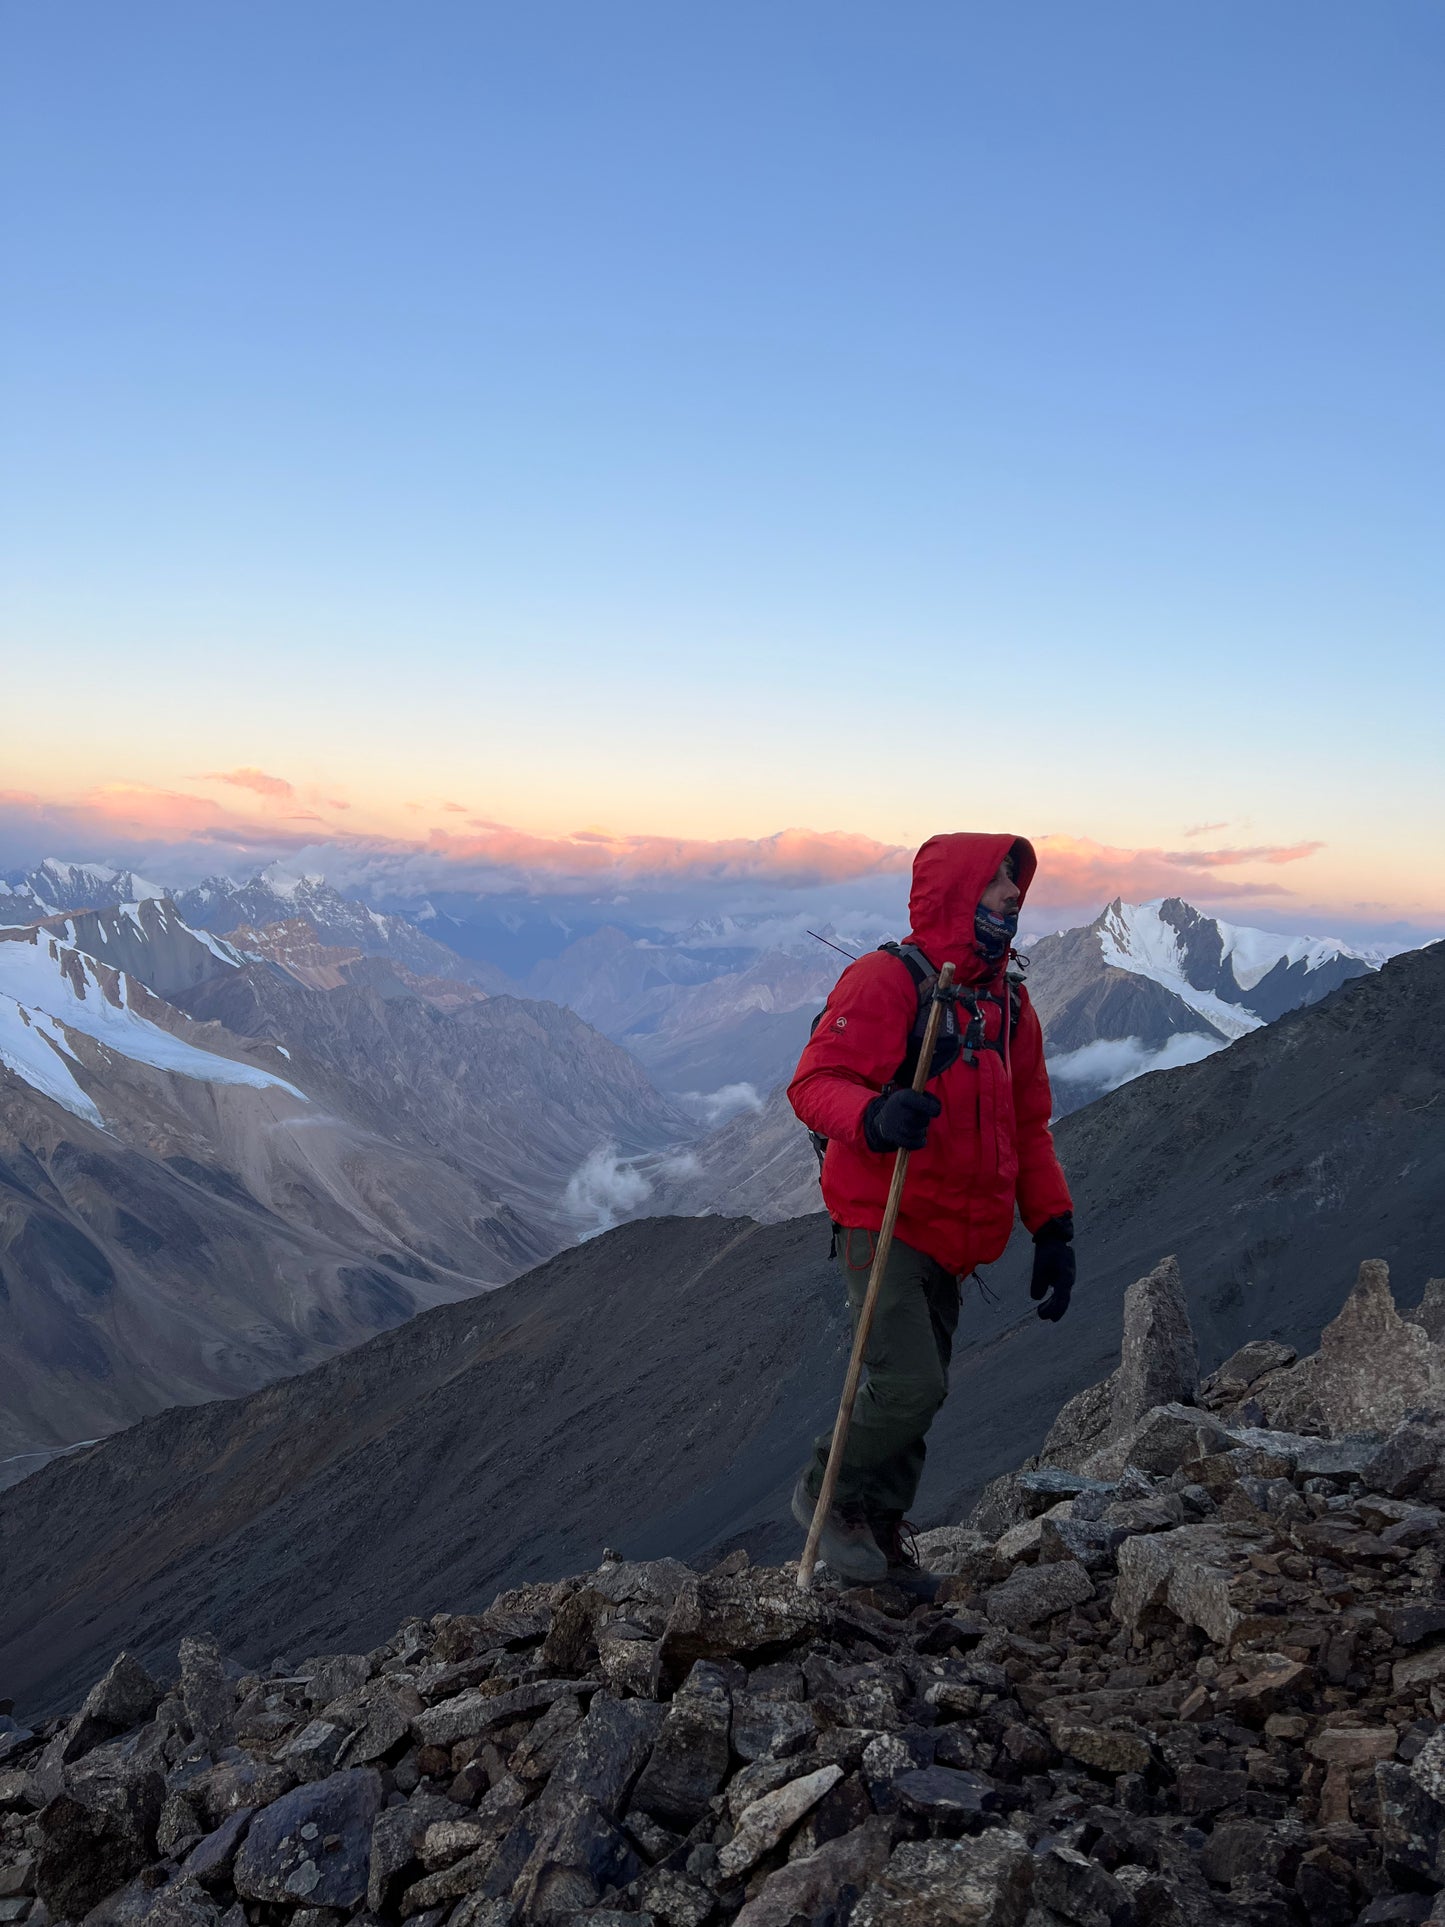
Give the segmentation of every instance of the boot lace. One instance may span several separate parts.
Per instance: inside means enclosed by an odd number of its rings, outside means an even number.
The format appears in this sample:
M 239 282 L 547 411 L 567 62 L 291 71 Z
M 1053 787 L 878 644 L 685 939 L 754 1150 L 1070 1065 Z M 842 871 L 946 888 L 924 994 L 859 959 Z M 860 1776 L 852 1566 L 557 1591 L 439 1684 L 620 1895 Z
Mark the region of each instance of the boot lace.
M 884 1521 L 875 1521 L 873 1528 L 875 1538 L 887 1557 L 889 1565 L 917 1569 L 921 1566 L 915 1529 L 907 1519 L 892 1519 Z

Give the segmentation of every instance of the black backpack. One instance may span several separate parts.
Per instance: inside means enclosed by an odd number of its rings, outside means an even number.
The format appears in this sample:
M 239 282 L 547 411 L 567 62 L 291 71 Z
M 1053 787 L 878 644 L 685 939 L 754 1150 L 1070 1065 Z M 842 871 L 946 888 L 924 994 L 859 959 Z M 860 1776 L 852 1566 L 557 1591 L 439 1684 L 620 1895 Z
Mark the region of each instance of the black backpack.
M 955 986 L 955 994 L 945 1005 L 929 1073 L 930 1080 L 946 1071 L 960 1056 L 970 1065 L 976 1063 L 979 1049 L 1002 1051 L 1002 1039 L 989 1043 L 985 1035 L 985 1013 L 981 1006 L 998 1001 L 991 992 L 979 992 L 969 986 Z M 905 1056 L 880 1095 L 913 1084 L 938 974 L 922 951 L 915 945 L 886 942 L 878 949 L 898 958 L 908 970 L 917 992 L 917 1009 Z M 1021 989 L 1026 959 L 1014 956 L 1010 961 L 1008 979 L 1008 1033 L 1011 1044 L 1021 1016 Z M 819 1165 L 820 1178 L 829 1140 L 823 1133 L 808 1131 Z M 810 1036 L 815 1032 L 826 1011 L 819 1011 L 810 1024 Z M 959 1005 L 968 1013 L 966 1024 L 960 1025 Z

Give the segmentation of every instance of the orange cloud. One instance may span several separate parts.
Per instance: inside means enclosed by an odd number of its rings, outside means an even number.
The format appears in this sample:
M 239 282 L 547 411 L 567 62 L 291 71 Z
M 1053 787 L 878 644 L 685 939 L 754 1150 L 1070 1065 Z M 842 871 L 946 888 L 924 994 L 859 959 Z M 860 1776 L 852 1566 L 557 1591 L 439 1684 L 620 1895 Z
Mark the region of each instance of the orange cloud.
M 189 881 L 204 869 L 227 868 L 240 875 L 270 860 L 304 853 L 307 866 L 326 872 L 342 887 L 417 896 L 433 889 L 623 893 L 836 887 L 879 876 L 906 877 L 914 849 L 853 833 L 792 828 L 767 837 L 708 839 L 619 834 L 589 826 L 566 836 L 542 835 L 473 815 L 455 830 L 435 828 L 424 834 L 378 835 L 348 830 L 307 810 L 277 811 L 268 792 L 254 814 L 243 814 L 210 797 L 141 784 L 112 783 L 66 803 L 0 790 L 0 860 L 28 866 L 43 855 L 127 862 L 162 880 Z M 1035 839 L 1041 865 L 1030 895 L 1035 909 L 1090 912 L 1117 895 L 1136 901 L 1177 894 L 1201 903 L 1293 898 L 1279 874 L 1321 848 L 1316 842 L 1182 850 L 1112 845 L 1056 833 Z
M 250 790 L 264 797 L 288 798 L 294 795 L 294 786 L 287 780 L 252 767 L 244 767 L 228 772 L 213 772 L 205 779 Z
M 789 829 L 764 838 L 708 840 L 619 834 L 590 830 L 552 839 L 473 817 L 471 836 L 433 830 L 426 849 L 458 865 L 485 865 L 557 881 L 674 882 L 764 882 L 785 887 L 799 887 L 905 870 L 911 865 L 913 851 L 850 833 Z
M 1219 877 L 1220 870 L 1260 864 L 1276 867 L 1303 860 L 1324 846 L 1315 842 L 1230 849 L 1171 851 L 1155 848 L 1127 849 L 1065 835 L 1048 835 L 1035 840 L 1040 869 L 1030 893 L 1030 902 L 1039 907 L 1103 901 L 1119 896 L 1135 901 L 1205 890 L 1211 898 L 1289 895 L 1282 885 Z

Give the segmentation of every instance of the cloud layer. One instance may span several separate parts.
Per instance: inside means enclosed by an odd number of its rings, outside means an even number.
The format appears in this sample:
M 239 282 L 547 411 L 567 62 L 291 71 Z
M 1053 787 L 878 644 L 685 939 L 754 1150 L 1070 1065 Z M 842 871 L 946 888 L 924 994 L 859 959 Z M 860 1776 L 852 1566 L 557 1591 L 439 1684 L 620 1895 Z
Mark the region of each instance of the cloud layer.
M 765 837 L 711 839 L 619 834 L 594 827 L 552 836 L 481 818 L 450 802 L 411 806 L 419 828 L 409 836 L 348 827 L 359 820 L 350 801 L 249 764 L 197 780 L 195 789 L 112 782 L 65 801 L 18 791 L 0 791 L 0 871 L 27 868 L 46 855 L 127 865 L 181 885 L 215 871 L 244 875 L 278 858 L 326 875 L 341 889 L 402 905 L 439 892 L 498 893 L 628 903 L 654 917 L 770 911 L 809 918 L 871 908 L 894 926 L 903 920 L 913 848 L 850 832 L 790 828 Z M 1207 907 L 1267 907 L 1275 920 L 1303 915 L 1291 874 L 1323 847 L 1317 842 L 1192 845 L 1196 833 L 1228 827 L 1204 824 L 1181 838 L 1185 847 L 1119 846 L 1061 833 L 1036 835 L 1040 864 L 1027 909 L 1027 926 L 1037 929 L 1088 918 L 1116 895 L 1137 902 L 1176 894 Z M 1355 913 L 1384 928 L 1392 908 L 1361 904 L 1323 911 L 1327 919 Z

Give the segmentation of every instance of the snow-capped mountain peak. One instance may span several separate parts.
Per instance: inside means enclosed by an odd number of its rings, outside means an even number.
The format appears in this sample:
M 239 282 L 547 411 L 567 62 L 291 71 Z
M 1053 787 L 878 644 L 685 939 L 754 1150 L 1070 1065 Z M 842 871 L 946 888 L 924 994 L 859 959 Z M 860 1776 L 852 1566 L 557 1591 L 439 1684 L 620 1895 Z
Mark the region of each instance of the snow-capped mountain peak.
M 1150 978 L 1177 995 L 1225 1035 L 1237 1035 L 1304 1003 L 1314 1002 L 1348 979 L 1379 967 L 1384 957 L 1361 951 L 1335 938 L 1277 933 L 1211 919 L 1180 898 L 1163 898 L 1135 906 L 1115 898 L 1094 924 L 1105 965 Z
M 0 883 L 0 920 L 12 922 L 30 921 L 49 916 L 164 897 L 170 894 L 164 886 L 152 883 L 128 869 L 102 864 L 74 862 L 57 858 L 46 858 L 33 870 L 10 883 Z

